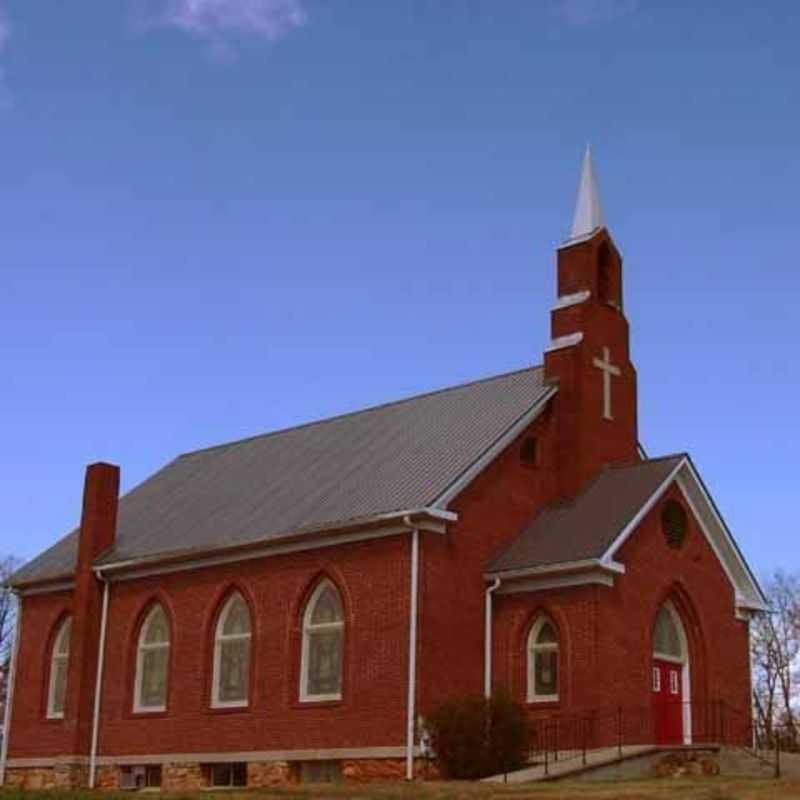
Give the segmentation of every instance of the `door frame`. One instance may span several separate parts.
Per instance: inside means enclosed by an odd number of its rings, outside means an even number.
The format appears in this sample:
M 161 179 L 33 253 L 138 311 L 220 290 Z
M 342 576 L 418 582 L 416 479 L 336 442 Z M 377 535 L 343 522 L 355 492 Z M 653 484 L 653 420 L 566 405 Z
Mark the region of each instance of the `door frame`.
M 670 616 L 677 632 L 681 648 L 681 657 L 677 658 L 673 656 L 656 652 L 654 647 L 651 647 L 651 669 L 654 660 L 669 662 L 682 665 L 682 682 L 681 691 L 683 704 L 682 713 L 683 742 L 686 746 L 692 744 L 692 720 L 690 655 L 689 642 L 683 622 L 679 613 L 674 604 L 671 600 L 667 600 L 656 610 L 656 617 L 661 608 L 666 609 Z

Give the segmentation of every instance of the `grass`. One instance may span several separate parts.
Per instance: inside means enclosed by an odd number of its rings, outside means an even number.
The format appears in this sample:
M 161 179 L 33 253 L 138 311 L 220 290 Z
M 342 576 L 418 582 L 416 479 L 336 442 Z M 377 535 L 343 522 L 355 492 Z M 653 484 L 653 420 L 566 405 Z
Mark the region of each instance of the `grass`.
M 530 785 L 491 785 L 467 782 L 432 782 L 424 784 L 321 785 L 269 790 L 251 790 L 244 792 L 203 792 L 170 795 L 170 800 L 299 800 L 305 798 L 312 800 L 413 800 L 488 800 L 492 799 L 525 800 L 657 800 L 676 798 L 683 800 L 800 800 L 800 781 L 717 777 L 700 779 L 668 778 L 641 781 L 601 782 L 564 782 Z M 0 800 L 81 800 L 98 799 L 98 794 L 86 792 L 57 792 L 20 791 L 0 791 Z M 101 794 L 102 800 L 131 800 L 131 793 Z

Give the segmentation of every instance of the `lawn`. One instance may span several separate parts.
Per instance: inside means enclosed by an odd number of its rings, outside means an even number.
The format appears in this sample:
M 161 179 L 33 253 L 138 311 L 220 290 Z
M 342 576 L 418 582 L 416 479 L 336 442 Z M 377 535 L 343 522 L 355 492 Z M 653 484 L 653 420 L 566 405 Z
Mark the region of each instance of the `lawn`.
M 425 784 L 334 785 L 240 792 L 207 792 L 171 795 L 173 799 L 188 798 L 195 800 L 293 800 L 321 798 L 357 800 L 411 800 L 415 798 L 434 800 L 484 800 L 491 798 L 508 798 L 512 800 L 617 800 L 660 800 L 664 798 L 679 798 L 685 800 L 800 800 L 800 781 L 719 777 L 700 779 L 653 779 L 645 781 L 603 782 L 565 782 L 531 785 L 490 785 L 476 783 L 434 782 Z M 0 791 L 1 800 L 53 800 L 54 792 L 22 792 Z M 86 792 L 56 792 L 55 800 L 84 800 L 98 795 Z M 131 793 L 99 795 L 109 800 L 130 800 Z

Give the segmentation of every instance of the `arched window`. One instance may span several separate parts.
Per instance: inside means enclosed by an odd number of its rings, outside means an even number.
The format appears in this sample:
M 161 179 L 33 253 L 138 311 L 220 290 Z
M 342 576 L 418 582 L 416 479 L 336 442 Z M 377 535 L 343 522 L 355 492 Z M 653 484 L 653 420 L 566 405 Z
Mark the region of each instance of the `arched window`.
M 68 616 L 61 624 L 55 637 L 52 650 L 50 669 L 47 711 L 47 718 L 59 719 L 64 717 L 64 710 L 68 669 L 72 619 Z
M 556 627 L 549 618 L 542 616 L 534 624 L 528 637 L 528 702 L 548 702 L 557 701 L 559 696 L 559 642 Z
M 251 644 L 251 625 L 249 608 L 241 595 L 236 593 L 227 600 L 219 616 L 215 633 L 213 672 L 212 705 L 216 707 L 237 706 L 244 706 L 248 705 Z
M 170 638 L 169 623 L 161 605 L 155 605 L 148 613 L 140 631 L 137 651 L 136 674 L 134 696 L 134 710 L 144 712 L 162 711 L 166 709 Z
M 303 619 L 300 701 L 321 701 L 341 699 L 344 629 L 344 618 L 341 600 L 338 591 L 330 581 L 324 580 L 316 587 L 307 604 Z
M 684 655 L 681 636 L 672 614 L 666 606 L 662 606 L 657 615 L 654 636 L 654 652 L 656 657 L 669 660 L 682 660 Z

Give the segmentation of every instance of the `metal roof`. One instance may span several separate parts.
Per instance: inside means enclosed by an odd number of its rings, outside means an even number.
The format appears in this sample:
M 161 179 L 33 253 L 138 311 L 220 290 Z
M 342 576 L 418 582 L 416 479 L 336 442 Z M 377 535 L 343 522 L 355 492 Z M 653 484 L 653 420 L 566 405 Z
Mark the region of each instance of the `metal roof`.
M 334 527 L 348 520 L 430 506 L 522 418 L 553 389 L 543 382 L 543 367 L 533 367 L 344 415 L 181 455 L 121 498 L 115 544 L 99 563 L 158 557 L 185 551 L 205 551 L 278 539 L 308 528 Z M 16 572 L 11 581 L 16 585 L 53 579 L 72 574 L 76 563 L 77 531 L 73 532 Z
M 487 569 L 488 574 L 601 558 L 620 533 L 685 458 L 685 453 L 643 461 L 632 465 L 608 467 L 589 483 L 572 502 L 544 508 L 531 523 L 504 551 L 491 561 Z

